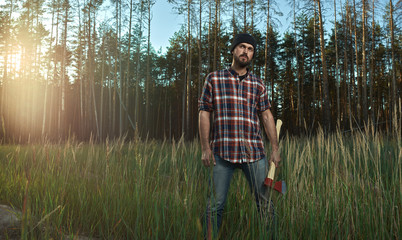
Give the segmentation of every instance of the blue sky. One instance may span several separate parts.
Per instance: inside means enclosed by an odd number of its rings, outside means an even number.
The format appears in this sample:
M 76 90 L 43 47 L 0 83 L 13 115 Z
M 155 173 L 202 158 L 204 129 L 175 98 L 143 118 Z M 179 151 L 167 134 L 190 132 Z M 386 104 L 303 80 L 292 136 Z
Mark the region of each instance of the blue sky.
M 184 22 L 184 16 L 176 14 L 172 8 L 172 5 L 165 0 L 157 0 L 155 4 L 152 8 L 153 16 L 151 24 L 151 43 L 157 52 L 162 46 L 163 53 L 169 44 L 169 39 L 179 30 L 181 26 Z M 279 19 L 282 25 L 283 26 L 279 26 L 282 30 L 287 28 L 292 21 L 285 18 L 290 10 L 286 1 L 280 0 L 278 1 L 280 10 L 282 11 L 284 16 Z M 265 20 L 263 23 L 265 27 Z
M 165 1 L 158 0 L 155 4 L 152 9 L 153 13 L 153 17 L 151 23 L 151 42 L 157 52 L 161 47 L 164 52 L 169 44 L 169 38 L 171 38 L 175 32 L 179 30 L 181 25 L 183 24 L 183 17 L 174 13 L 171 5 Z

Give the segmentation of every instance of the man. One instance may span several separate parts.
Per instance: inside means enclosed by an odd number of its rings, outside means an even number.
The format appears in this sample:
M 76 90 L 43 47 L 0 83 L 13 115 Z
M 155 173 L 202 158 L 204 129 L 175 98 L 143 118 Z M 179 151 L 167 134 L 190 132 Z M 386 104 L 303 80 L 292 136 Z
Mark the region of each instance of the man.
M 274 119 L 270 110 L 270 105 L 266 88 L 261 79 L 251 73 L 247 67 L 253 59 L 256 48 L 256 41 L 251 35 L 244 33 L 235 36 L 231 46 L 231 52 L 233 56 L 232 63 L 229 68 L 211 73 L 207 76 L 202 94 L 199 100 L 199 128 L 202 150 L 202 162 L 205 167 L 213 167 L 212 183 L 210 185 L 214 191 L 213 196 L 209 196 L 205 217 L 205 227 L 207 231 L 207 237 L 211 238 L 211 231 L 216 236 L 222 222 L 222 215 L 233 171 L 238 168 L 242 170 L 255 197 L 259 212 L 263 215 L 267 215 L 271 203 L 267 194 L 268 190 L 263 183 L 267 173 L 268 164 L 273 161 L 277 167 L 281 160 L 278 150 L 278 142 Z M 268 163 L 266 160 L 259 119 L 259 113 L 261 116 L 261 120 L 272 147 L 272 152 Z M 211 145 L 209 137 L 211 127 L 210 120 L 212 112 L 214 116 L 212 140 Z

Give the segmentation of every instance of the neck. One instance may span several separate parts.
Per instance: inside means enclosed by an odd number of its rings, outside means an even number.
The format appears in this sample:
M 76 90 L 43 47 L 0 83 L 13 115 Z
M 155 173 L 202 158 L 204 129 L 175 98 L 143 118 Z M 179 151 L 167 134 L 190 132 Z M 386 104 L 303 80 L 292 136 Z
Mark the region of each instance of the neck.
M 239 76 L 242 76 L 246 74 L 247 72 L 247 68 L 245 67 L 241 67 L 236 64 L 233 62 L 231 66 L 232 69 L 237 72 Z

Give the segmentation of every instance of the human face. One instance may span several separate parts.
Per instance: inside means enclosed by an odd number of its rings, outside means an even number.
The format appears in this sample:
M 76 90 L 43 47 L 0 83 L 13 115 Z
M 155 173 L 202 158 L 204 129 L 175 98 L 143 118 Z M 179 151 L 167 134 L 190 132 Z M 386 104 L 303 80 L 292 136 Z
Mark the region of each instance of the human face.
M 254 48 L 251 44 L 245 43 L 241 43 L 237 45 L 233 51 L 233 58 L 234 64 L 235 64 L 240 67 L 243 68 L 247 67 L 250 63 L 253 57 L 254 53 Z

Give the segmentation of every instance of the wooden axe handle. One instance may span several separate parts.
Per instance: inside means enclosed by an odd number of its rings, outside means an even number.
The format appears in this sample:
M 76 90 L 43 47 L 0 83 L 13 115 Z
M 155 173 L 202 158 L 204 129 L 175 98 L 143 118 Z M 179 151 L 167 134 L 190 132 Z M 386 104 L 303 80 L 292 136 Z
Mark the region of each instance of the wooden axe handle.
M 276 167 L 274 163 L 275 162 L 271 162 L 270 167 L 267 178 L 271 179 L 273 180 L 274 178 Z M 279 119 L 278 119 L 276 124 L 277 138 L 278 143 L 279 141 L 280 130 L 282 125 L 282 121 Z

